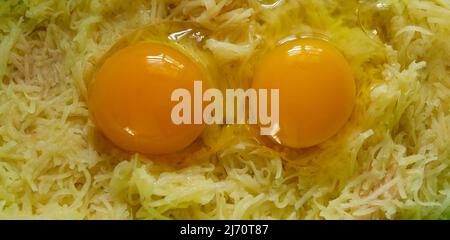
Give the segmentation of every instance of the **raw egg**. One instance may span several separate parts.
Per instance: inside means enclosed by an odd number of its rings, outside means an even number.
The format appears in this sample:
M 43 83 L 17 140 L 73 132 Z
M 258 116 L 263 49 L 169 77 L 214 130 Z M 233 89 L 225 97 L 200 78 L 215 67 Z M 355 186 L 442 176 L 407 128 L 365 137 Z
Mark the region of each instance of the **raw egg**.
M 332 44 L 325 40 L 313 38 L 302 38 L 293 40 L 280 44 L 263 56 L 255 71 L 252 87 L 258 89 L 279 89 L 279 122 L 278 131 L 271 136 L 275 140 L 282 145 L 293 148 L 305 148 L 320 144 L 334 136 L 345 125 L 352 113 L 355 103 L 355 84 L 351 68 L 343 55 Z
M 102 65 L 95 74 L 89 97 L 90 109 L 96 125 L 109 140 L 122 149 L 133 152 L 156 155 L 174 153 L 187 147 L 197 139 L 204 129 L 204 125 L 187 124 L 177 125 L 172 122 L 171 113 L 175 103 L 171 101 L 171 94 L 176 89 L 183 88 L 193 93 L 194 81 L 202 81 L 207 79 L 196 62 L 189 56 L 175 47 L 163 43 L 147 42 L 139 42 L 130 44 L 107 57 Z

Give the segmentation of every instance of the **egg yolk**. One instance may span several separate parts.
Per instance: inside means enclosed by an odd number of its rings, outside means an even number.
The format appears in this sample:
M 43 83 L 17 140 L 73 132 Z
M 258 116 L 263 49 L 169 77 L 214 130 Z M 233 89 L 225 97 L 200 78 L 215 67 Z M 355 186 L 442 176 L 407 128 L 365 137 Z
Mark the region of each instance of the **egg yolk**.
M 89 96 L 89 103 L 94 120 L 97 126 L 106 137 L 117 146 L 128 151 L 149 154 L 165 154 L 177 152 L 187 147 L 202 133 L 204 126 L 191 124 L 175 125 L 171 119 L 171 112 L 176 103 L 171 101 L 171 95 L 174 90 L 180 88 L 186 89 L 192 93 L 194 88 L 194 81 L 203 81 L 205 78 L 198 66 L 188 57 L 179 51 L 164 44 L 152 43 L 136 43 L 116 52 L 107 59 L 96 74 Z
M 355 102 L 355 84 L 351 68 L 342 54 L 333 46 L 325 40 L 309 38 L 311 39 L 299 39 L 284 43 L 275 48 L 262 58 L 260 64 L 256 67 L 253 84 L 253 88 L 260 89 L 279 89 L 279 131 L 271 137 L 281 144 L 293 148 L 305 148 L 319 144 L 334 136 L 347 122 L 353 110 Z

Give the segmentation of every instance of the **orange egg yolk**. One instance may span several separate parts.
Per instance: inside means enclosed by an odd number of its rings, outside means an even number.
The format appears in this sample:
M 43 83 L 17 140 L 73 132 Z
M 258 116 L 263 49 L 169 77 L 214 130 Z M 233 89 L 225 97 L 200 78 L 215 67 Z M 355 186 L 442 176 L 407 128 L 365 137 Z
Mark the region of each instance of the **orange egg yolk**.
M 171 111 L 176 103 L 171 101 L 172 91 L 181 87 L 193 93 L 194 81 L 203 81 L 205 78 L 198 66 L 188 57 L 179 51 L 166 45 L 154 43 L 136 43 L 116 52 L 107 59 L 96 74 L 93 84 L 90 89 L 89 100 L 90 109 L 97 126 L 108 139 L 123 150 L 148 154 L 165 154 L 177 152 L 189 146 L 203 131 L 204 125 L 175 125 L 171 119 Z
M 353 110 L 355 103 L 355 84 L 351 68 L 342 54 L 332 45 L 324 40 L 309 38 L 311 39 L 299 39 L 284 43 L 276 47 L 263 57 L 255 72 L 253 84 L 253 88 L 274 89 L 279 89 L 279 131 L 271 137 L 283 145 L 293 148 L 305 148 L 319 144 L 334 136 L 347 122 Z

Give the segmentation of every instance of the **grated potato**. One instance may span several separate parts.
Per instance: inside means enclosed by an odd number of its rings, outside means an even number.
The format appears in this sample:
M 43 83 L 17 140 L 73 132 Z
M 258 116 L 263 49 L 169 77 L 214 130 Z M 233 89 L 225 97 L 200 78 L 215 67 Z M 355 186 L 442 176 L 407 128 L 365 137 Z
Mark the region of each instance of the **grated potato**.
M 0 0 L 0 218 L 31 219 L 257 219 L 450 219 L 450 34 L 450 3 L 445 0 L 386 0 L 382 1 L 312 0 L 244 1 L 222 0 L 149 0 L 145 1 L 97 0 Z M 166 21 L 192 21 L 214 33 L 205 46 L 221 64 L 221 81 L 232 87 L 248 85 L 257 52 L 294 33 L 320 33 L 326 35 L 347 57 L 355 73 L 358 89 L 358 103 L 351 120 L 338 136 L 312 150 L 298 151 L 271 149 L 253 141 L 249 130 L 241 126 L 214 127 L 201 137 L 209 149 L 202 162 L 178 168 L 162 166 L 138 154 L 126 154 L 110 145 L 95 129 L 89 117 L 87 106 L 87 75 L 107 50 L 123 35 L 146 25 Z

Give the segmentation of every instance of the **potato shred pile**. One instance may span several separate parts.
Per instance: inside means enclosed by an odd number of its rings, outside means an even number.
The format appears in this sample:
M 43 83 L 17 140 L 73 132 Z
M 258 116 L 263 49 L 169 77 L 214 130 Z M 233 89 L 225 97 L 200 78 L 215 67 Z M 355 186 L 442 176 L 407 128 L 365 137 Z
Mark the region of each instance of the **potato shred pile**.
M 376 1 L 336 0 L 247 0 L 149 0 L 145 1 L 99 0 L 0 0 L 0 218 L 105 219 L 437 219 L 450 219 L 450 2 L 446 0 L 392 0 Z M 345 55 L 353 68 L 358 88 L 357 105 L 350 121 L 337 137 L 315 148 L 299 151 L 272 149 L 254 141 L 244 126 L 219 126 L 203 135 L 201 140 L 210 148 L 202 161 L 184 166 L 172 167 L 159 164 L 138 154 L 127 154 L 114 147 L 99 134 L 89 117 L 87 105 L 87 76 L 105 52 L 124 34 L 151 24 L 169 21 L 190 21 L 212 31 L 212 36 L 203 47 L 212 53 L 221 68 L 220 81 L 230 86 L 244 86 L 251 74 L 255 54 L 266 44 L 297 33 L 320 33 L 326 35 Z

